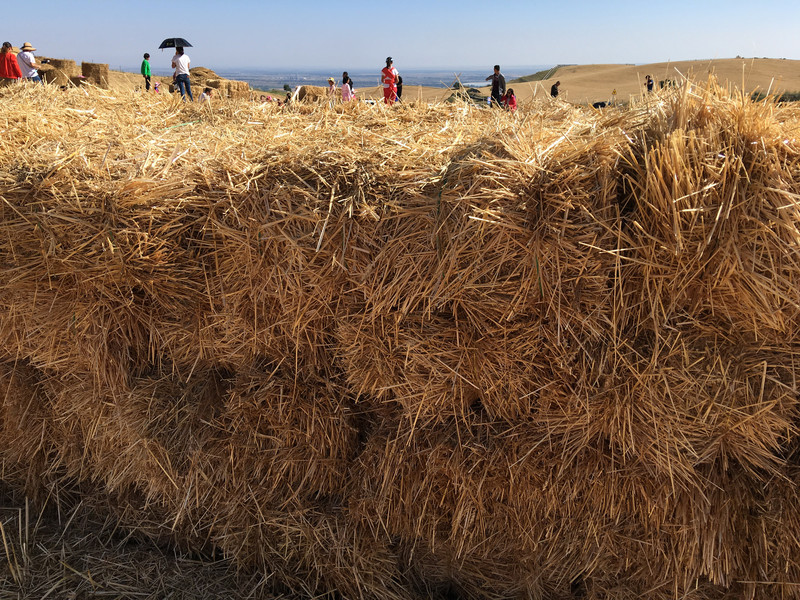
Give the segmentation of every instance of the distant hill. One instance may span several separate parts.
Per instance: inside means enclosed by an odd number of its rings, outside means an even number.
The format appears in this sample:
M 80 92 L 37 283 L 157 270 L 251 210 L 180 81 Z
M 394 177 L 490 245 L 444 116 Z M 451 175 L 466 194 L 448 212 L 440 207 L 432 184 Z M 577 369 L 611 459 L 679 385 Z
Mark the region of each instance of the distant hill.
M 537 73 L 511 81 L 518 99 L 526 100 L 536 95 L 548 96 L 550 85 L 557 79 L 561 81 L 560 100 L 583 104 L 614 99 L 624 102 L 635 96 L 645 93 L 644 79 L 647 74 L 653 76 L 658 90 L 662 81 L 667 85 L 673 82 L 679 83 L 688 77 L 701 82 L 713 75 L 721 85 L 743 89 L 748 95 L 754 92 L 783 94 L 785 99 L 791 99 L 793 94 L 800 91 L 800 61 L 791 59 L 759 58 L 738 58 L 675 61 L 646 64 L 618 64 L 560 65 L 554 69 Z M 487 88 L 480 88 L 484 95 L 488 95 Z
M 535 73 L 521 77 L 519 77 L 509 81 L 509 83 L 524 83 L 534 81 L 540 81 L 549 79 L 555 76 L 558 70 L 563 67 L 574 66 L 570 64 L 560 64 L 546 70 L 539 71 Z

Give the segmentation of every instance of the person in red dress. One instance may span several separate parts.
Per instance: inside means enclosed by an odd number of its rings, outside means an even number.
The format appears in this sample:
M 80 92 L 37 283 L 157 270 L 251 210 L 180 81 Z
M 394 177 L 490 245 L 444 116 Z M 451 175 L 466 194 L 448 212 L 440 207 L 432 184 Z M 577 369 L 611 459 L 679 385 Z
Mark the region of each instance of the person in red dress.
M 399 75 L 397 69 L 393 67 L 393 61 L 392 57 L 387 57 L 386 62 L 386 67 L 381 70 L 381 82 L 383 86 L 384 98 L 384 103 L 391 105 L 397 100 L 397 83 Z
M 0 78 L 10 80 L 19 80 L 22 76 L 16 57 L 12 51 L 12 46 L 10 42 L 4 42 L 0 51 Z

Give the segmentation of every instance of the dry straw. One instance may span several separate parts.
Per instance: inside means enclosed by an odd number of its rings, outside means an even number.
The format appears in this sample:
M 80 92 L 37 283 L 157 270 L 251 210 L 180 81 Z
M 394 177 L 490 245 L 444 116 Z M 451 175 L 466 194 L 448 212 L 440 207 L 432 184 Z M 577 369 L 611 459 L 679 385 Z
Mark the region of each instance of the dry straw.
M 473 598 L 649 598 L 800 597 L 800 513 L 796 448 L 800 286 L 800 166 L 798 109 L 723 91 L 713 83 L 691 84 L 604 112 L 547 102 L 523 105 L 517 115 L 465 105 L 278 105 L 222 100 L 211 105 L 184 105 L 173 97 L 75 89 L 61 91 L 22 85 L 3 88 L 0 121 L 0 347 L 2 351 L 0 457 L 7 483 L 41 504 L 82 504 L 133 532 L 195 552 L 220 551 L 245 572 L 262 572 L 268 589 L 312 596 L 335 591 L 348 598 L 466 597 Z

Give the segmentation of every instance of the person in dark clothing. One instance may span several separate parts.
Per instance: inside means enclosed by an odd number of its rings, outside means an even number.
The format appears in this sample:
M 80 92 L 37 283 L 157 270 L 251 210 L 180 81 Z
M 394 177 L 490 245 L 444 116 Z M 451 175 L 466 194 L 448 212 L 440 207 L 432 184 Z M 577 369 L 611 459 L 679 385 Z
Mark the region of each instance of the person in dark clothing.
M 654 81 L 650 75 L 645 76 L 645 83 L 648 93 L 649 93 L 653 92 L 654 86 Z
M 560 81 L 556 81 L 551 87 L 550 93 L 551 97 L 555 98 L 558 96 L 559 92 Z
M 402 76 L 398 75 L 396 87 L 397 87 L 396 97 L 397 101 L 401 101 L 401 99 L 403 88 L 403 81 Z
M 355 94 L 354 84 L 347 71 L 344 71 L 342 75 L 342 81 L 341 85 L 344 86 L 345 84 L 349 85 L 350 89 L 353 94 Z
M 506 84 L 505 79 L 500 70 L 500 65 L 494 65 L 494 73 L 486 78 L 486 81 L 491 80 L 491 97 L 493 106 L 502 106 L 502 102 L 501 100 L 506 90 Z

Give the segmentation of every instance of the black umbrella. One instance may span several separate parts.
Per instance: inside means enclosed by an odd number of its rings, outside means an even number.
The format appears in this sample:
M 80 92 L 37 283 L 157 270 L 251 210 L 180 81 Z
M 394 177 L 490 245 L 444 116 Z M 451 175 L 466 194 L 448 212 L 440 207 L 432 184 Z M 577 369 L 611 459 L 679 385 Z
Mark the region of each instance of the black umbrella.
M 167 38 L 163 41 L 159 47 L 159 49 L 169 48 L 184 47 L 193 47 L 188 41 L 183 38 L 177 37 L 173 37 L 171 38 Z

